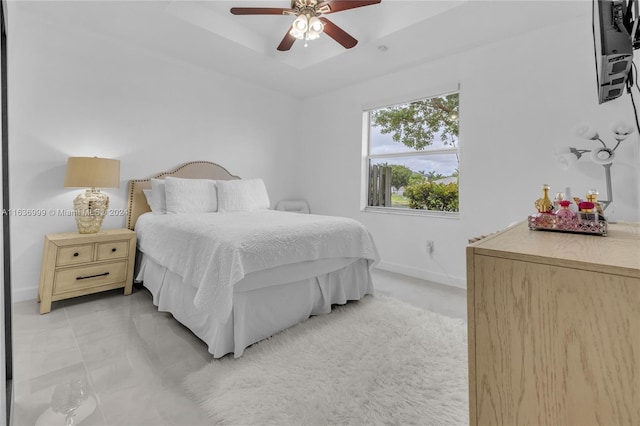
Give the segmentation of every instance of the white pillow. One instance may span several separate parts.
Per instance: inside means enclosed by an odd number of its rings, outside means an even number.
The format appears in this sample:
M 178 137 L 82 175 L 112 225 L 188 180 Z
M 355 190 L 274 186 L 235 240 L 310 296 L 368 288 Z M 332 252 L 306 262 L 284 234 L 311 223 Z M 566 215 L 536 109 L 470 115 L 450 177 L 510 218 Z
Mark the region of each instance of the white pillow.
M 167 213 L 195 213 L 216 212 L 218 208 L 216 189 L 216 181 L 207 179 L 189 179 L 166 177 L 165 182 L 166 206 Z
M 244 180 L 230 180 L 217 182 L 218 192 L 218 207 L 220 212 L 247 211 L 253 211 L 269 209 L 270 205 L 269 197 L 262 179 L 248 179 Z
M 152 202 L 152 190 L 150 189 L 143 189 L 143 193 L 147 202 L 147 203 L 151 208 Z
M 151 178 L 151 200 L 147 199 L 153 213 L 158 214 L 166 214 L 167 211 L 166 206 L 165 181 L 160 179 L 155 179 Z

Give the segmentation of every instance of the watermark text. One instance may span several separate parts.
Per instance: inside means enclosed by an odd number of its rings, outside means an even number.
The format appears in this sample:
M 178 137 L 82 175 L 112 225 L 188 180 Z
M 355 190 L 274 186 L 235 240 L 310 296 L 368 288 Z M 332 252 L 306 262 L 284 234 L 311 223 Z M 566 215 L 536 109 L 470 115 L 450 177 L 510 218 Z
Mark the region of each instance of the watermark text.
M 93 210 L 56 209 L 54 208 L 45 209 L 39 208 L 13 208 L 9 209 L 2 209 L 2 216 L 23 217 L 58 217 L 93 216 L 99 216 L 103 211 L 97 209 Z M 126 216 L 128 211 L 127 209 L 106 209 L 106 216 Z

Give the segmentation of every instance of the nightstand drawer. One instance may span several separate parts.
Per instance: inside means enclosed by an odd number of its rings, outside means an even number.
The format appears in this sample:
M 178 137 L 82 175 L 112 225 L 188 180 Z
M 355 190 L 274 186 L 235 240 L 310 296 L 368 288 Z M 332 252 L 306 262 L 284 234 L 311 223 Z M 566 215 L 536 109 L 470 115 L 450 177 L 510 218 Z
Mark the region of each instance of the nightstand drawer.
M 111 283 L 124 282 L 127 276 L 127 262 L 116 262 L 104 264 L 73 268 L 63 269 L 56 271 L 53 285 L 53 293 L 56 294 L 111 284 Z
M 64 266 L 84 263 L 91 262 L 93 259 L 94 244 L 85 244 L 79 245 L 65 247 L 61 247 L 58 251 L 56 262 L 56 266 Z
M 128 254 L 129 241 L 116 241 L 114 242 L 102 243 L 98 243 L 97 258 L 98 261 L 111 259 L 126 258 Z

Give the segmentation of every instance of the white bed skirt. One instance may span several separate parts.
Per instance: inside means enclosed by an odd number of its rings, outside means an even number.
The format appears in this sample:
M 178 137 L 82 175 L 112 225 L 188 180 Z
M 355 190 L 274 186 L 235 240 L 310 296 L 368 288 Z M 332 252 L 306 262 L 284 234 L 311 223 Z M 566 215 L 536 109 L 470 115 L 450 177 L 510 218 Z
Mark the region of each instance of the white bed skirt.
M 241 281 L 234 287 L 232 315 L 225 324 L 215 320 L 208 310 L 196 308 L 193 303 L 196 292 L 196 287 L 184 284 L 180 276 L 157 264 L 143 254 L 136 280 L 141 282 L 153 294 L 153 302 L 160 311 L 170 312 L 174 317 L 208 345 L 209 351 L 216 359 L 232 352 L 235 357 L 240 357 L 246 347 L 309 318 L 314 315 L 330 313 L 332 304 L 343 304 L 350 300 L 358 300 L 367 294 L 373 294 L 373 286 L 367 259 L 341 259 L 332 265 L 338 269 L 309 278 L 296 277 L 294 281 L 280 279 L 283 284 L 267 283 L 263 286 L 256 285 L 256 277 L 247 277 L 246 284 Z

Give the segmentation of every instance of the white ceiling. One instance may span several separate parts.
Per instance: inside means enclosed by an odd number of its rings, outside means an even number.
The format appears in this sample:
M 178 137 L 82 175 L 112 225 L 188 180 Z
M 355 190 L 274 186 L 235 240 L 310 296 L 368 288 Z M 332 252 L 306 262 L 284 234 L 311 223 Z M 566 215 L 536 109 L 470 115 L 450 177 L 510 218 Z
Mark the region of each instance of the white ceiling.
M 71 1 L 17 2 L 17 14 L 31 14 L 54 25 L 61 25 L 72 31 L 110 38 L 202 67 L 227 74 L 301 98 L 308 97 L 450 54 L 459 52 L 503 38 L 590 14 L 591 0 L 570 1 L 432 0 L 384 0 L 379 4 L 326 15 L 329 19 L 360 41 L 356 47 L 347 50 L 325 34 L 305 47 L 297 41 L 289 52 L 280 52 L 275 49 L 292 23 L 294 17 L 277 15 L 241 16 L 230 15 L 229 9 L 234 6 L 290 7 L 290 0 L 251 0 L 211 1 Z

